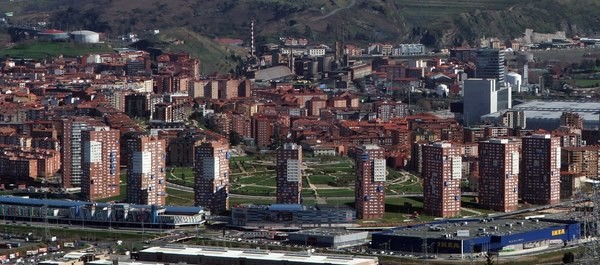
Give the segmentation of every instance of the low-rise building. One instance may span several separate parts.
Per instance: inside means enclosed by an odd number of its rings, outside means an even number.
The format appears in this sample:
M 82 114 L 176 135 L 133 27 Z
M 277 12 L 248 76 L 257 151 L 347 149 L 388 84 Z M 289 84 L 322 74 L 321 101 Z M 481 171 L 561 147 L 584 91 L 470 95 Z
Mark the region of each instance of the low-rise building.
M 299 229 L 305 227 L 326 227 L 351 226 L 357 218 L 354 210 L 345 206 L 326 206 L 320 205 L 314 206 L 310 206 L 298 204 L 275 204 L 271 205 L 238 205 L 231 208 L 231 226 L 250 228 L 266 228 L 277 229 L 281 228 L 292 229 Z
M 248 265 L 282 265 L 286 264 L 303 265 L 320 265 L 324 264 L 337 265 L 379 265 L 378 257 L 362 257 L 343 255 L 334 255 L 318 253 L 302 252 L 293 252 L 275 251 L 255 249 L 238 249 L 211 247 L 194 247 L 183 245 L 169 245 L 162 247 L 151 247 L 140 251 L 138 261 L 143 261 L 167 263 L 182 263 L 198 265 L 230 264 L 235 265 L 245 264 Z
M 300 245 L 333 248 L 338 249 L 343 248 L 363 245 L 369 242 L 367 238 L 369 233 L 366 231 L 352 231 L 340 229 L 327 229 L 317 228 L 314 229 L 296 232 L 288 234 L 288 239 L 290 243 Z

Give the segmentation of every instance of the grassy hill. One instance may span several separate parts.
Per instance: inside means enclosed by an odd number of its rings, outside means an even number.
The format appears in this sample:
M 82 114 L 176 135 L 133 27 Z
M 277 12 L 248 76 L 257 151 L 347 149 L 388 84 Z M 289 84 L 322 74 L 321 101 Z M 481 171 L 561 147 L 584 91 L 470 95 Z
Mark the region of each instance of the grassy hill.
M 109 35 L 118 35 L 126 32 L 153 29 L 174 29 L 172 34 L 177 34 L 178 38 L 187 38 L 192 42 L 219 37 L 249 38 L 249 25 L 252 20 L 256 21 L 257 43 L 276 41 L 281 36 L 304 36 L 316 42 L 324 42 L 340 39 L 356 43 L 383 41 L 421 42 L 430 46 L 438 46 L 476 44 L 481 37 L 496 36 L 505 39 L 521 37 L 526 27 L 539 32 L 567 31 L 567 35 L 593 35 L 600 32 L 600 1 L 594 0 L 395 0 L 312 0 L 295 1 L 275 0 L 149 0 L 145 1 L 113 0 L 80 1 L 68 0 L 24 0 L 16 1 L 0 0 L 0 12 L 15 11 L 15 19 L 34 20 L 48 15 L 52 27 L 69 30 L 82 28 L 105 32 Z M 210 51 L 210 44 L 187 43 L 182 48 Z M 221 51 L 214 55 L 199 55 L 207 57 L 224 57 Z
M 171 29 L 165 30 L 158 36 L 162 41 L 176 40 L 182 40 L 185 42 L 180 45 L 171 44 L 165 47 L 165 50 L 171 51 L 188 52 L 193 56 L 201 59 L 201 69 L 204 74 L 209 74 L 215 72 L 226 73 L 235 68 L 242 57 L 247 53 L 243 49 L 232 47 L 222 46 L 211 39 L 194 32 L 186 28 L 175 28 Z

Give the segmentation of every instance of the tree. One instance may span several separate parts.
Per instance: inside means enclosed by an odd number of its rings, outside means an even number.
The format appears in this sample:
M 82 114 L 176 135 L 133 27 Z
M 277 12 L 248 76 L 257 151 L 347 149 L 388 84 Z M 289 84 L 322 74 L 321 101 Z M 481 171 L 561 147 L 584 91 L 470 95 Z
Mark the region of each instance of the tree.
M 223 133 L 221 129 L 216 122 L 213 115 L 213 118 L 210 118 L 204 119 L 206 129 L 210 130 L 217 133 L 221 134 Z
M 305 28 L 304 32 L 304 36 L 308 39 L 313 40 L 315 39 L 314 33 L 311 28 L 311 27 L 307 25 Z
M 431 111 L 432 108 L 431 103 L 430 101 L 424 98 L 420 98 L 422 99 L 417 100 L 416 104 L 420 107 L 425 111 Z
M 365 91 L 364 80 L 363 78 L 359 78 L 361 79 L 357 79 L 353 81 L 355 87 L 362 93 L 366 92 Z
M 241 135 L 237 132 L 232 130 L 229 135 L 229 142 L 231 146 L 235 146 L 240 144 L 242 140 L 243 140 Z
M 568 264 L 576 262 L 575 261 L 575 257 L 574 253 L 570 252 L 568 252 L 564 254 L 562 260 L 564 264 Z
M 486 259 L 485 264 L 488 265 L 494 265 L 495 263 L 495 261 L 493 259 L 493 255 L 489 253 L 486 253 L 485 256 Z

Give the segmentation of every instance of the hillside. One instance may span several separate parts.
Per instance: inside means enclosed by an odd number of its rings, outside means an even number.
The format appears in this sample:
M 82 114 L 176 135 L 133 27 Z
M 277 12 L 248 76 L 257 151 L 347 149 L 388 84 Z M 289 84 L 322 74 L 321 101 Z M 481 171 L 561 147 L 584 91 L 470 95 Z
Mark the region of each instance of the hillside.
M 116 35 L 131 31 L 154 29 L 182 28 L 209 38 L 220 37 L 248 38 L 250 21 L 255 20 L 257 39 L 259 43 L 276 41 L 279 36 L 304 36 L 315 41 L 328 41 L 339 39 L 359 43 L 383 41 L 421 42 L 430 46 L 438 46 L 475 44 L 480 37 L 496 36 L 505 39 L 520 37 L 526 28 L 532 28 L 538 32 L 566 31 L 568 36 L 577 35 L 593 35 L 600 32 L 600 1 L 594 0 L 457 0 L 448 2 L 443 0 L 315 0 L 294 1 L 274 0 L 154 0 L 140 1 L 118 0 L 79 1 L 71 0 L 24 0 L 16 1 L 0 0 L 0 12 L 15 11 L 15 19 L 33 20 L 36 15 L 38 20 L 47 14 L 52 27 L 68 30 L 85 28 Z
M 182 52 L 190 53 L 193 57 L 200 58 L 201 62 L 201 72 L 206 75 L 216 72 L 223 73 L 227 73 L 234 70 L 246 53 L 243 49 L 239 48 L 222 46 L 215 42 L 211 39 L 194 32 L 186 28 L 173 28 L 164 30 L 154 38 L 150 39 L 150 46 L 161 49 L 165 51 Z M 183 44 L 174 44 L 175 40 L 183 41 Z

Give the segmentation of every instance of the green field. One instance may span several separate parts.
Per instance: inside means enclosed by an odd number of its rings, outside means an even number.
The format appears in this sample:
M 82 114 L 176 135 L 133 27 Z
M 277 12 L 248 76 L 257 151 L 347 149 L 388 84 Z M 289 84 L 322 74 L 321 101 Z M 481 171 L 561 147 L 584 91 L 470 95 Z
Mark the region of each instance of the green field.
M 89 229 L 82 225 L 71 225 L 59 228 L 57 227 L 48 227 L 47 230 L 49 236 L 57 236 L 61 241 L 70 240 L 78 240 L 82 239 L 93 240 L 114 240 L 137 241 L 150 238 L 159 235 L 159 233 L 147 233 L 143 234 L 138 232 L 132 232 L 115 229 L 109 231 L 108 229 Z M 32 233 L 34 236 L 41 237 L 45 234 L 46 228 L 42 227 L 35 227 L 16 223 L 7 225 L 4 224 L 0 225 L 0 231 L 15 235 L 22 234 Z
M 577 88 L 578 87 L 583 88 L 600 87 L 600 80 L 598 79 L 577 79 L 575 80 Z
M 195 175 L 192 167 L 176 167 L 174 168 L 170 168 L 167 170 L 166 177 L 168 181 L 181 185 L 194 188 L 194 181 Z
M 354 197 L 354 186 L 355 174 L 353 161 L 347 157 L 304 157 L 303 161 L 306 166 L 303 181 L 303 197 L 307 199 L 314 197 L 314 193 L 310 188 L 308 181 L 315 186 L 319 197 L 328 199 L 336 197 Z M 259 155 L 255 156 L 235 157 L 230 160 L 230 171 L 235 173 L 231 173 L 232 193 L 239 194 L 265 196 L 274 196 L 276 183 L 274 166 L 272 163 L 276 158 L 268 155 Z M 388 194 L 392 194 L 417 193 L 422 192 L 422 188 L 417 177 L 413 176 L 406 180 L 399 171 L 388 168 L 388 181 L 387 188 Z M 189 187 L 191 183 L 186 183 Z
M 167 188 L 166 191 L 167 192 L 167 196 L 166 201 L 167 205 L 182 206 L 190 206 L 194 205 L 194 195 L 192 192 L 188 192 L 169 188 Z
M 74 57 L 92 53 L 108 52 L 112 52 L 111 48 L 105 44 L 78 44 L 67 42 L 30 42 L 26 43 L 23 43 L 7 49 L 0 50 L 0 56 L 6 56 L 14 58 L 41 59 L 62 55 L 70 57 Z

